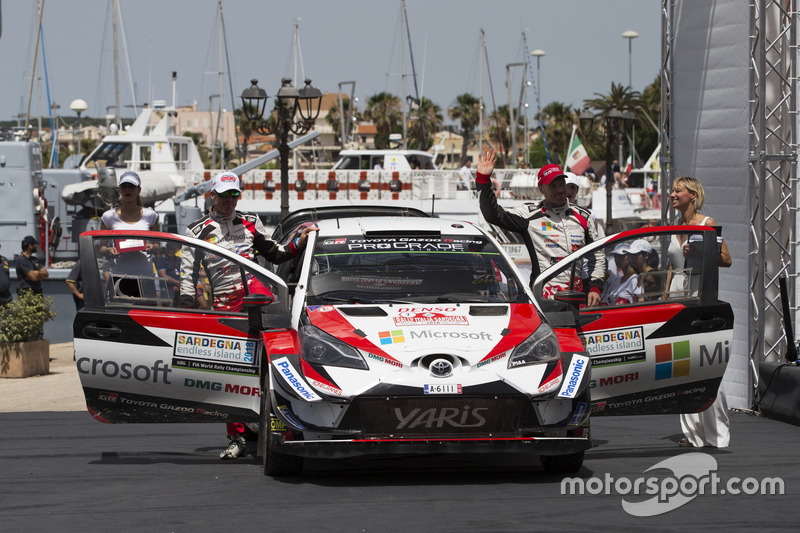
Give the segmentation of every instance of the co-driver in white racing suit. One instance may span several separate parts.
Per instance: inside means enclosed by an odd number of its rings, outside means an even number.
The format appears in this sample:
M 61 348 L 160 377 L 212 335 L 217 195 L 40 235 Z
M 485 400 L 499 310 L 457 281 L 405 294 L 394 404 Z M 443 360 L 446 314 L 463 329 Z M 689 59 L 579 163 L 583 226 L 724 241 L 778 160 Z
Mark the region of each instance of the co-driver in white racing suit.
M 548 164 L 538 172 L 538 186 L 545 199 L 538 203 L 528 203 L 509 211 L 500 206 L 491 187 L 490 176 L 494 169 L 495 151 L 487 148 L 480 156 L 477 168 L 476 187 L 480 194 L 480 206 L 482 215 L 488 222 L 521 235 L 532 259 L 531 283 L 543 271 L 573 252 L 597 239 L 596 228 L 590 222 L 591 213 L 585 209 L 568 203 L 566 195 L 565 175 L 557 164 Z M 576 271 L 572 286 L 573 290 L 587 292 L 587 306 L 598 305 L 605 271 L 605 258 L 602 249 L 598 249 L 589 265 L 589 278 L 583 281 L 580 268 Z M 549 298 L 556 292 L 569 288 L 571 272 L 566 270 L 550 280 L 544 288 L 544 297 Z
M 237 211 L 226 215 L 219 214 L 213 208 L 208 215 L 187 226 L 186 235 L 212 243 L 254 261 L 256 251 L 271 263 L 281 263 L 299 254 L 301 250 L 297 238 L 286 248 L 263 236 L 266 230 L 256 214 Z M 220 256 L 205 253 L 187 245 L 182 251 L 181 301 L 186 305 L 194 300 L 196 282 L 199 276 L 200 266 L 204 267 L 213 291 L 213 308 L 217 310 L 234 311 L 241 311 L 243 303 L 244 290 L 241 273 L 237 265 Z M 268 289 L 251 275 L 247 279 L 248 293 L 270 294 Z M 202 252 L 204 257 L 195 257 Z
M 278 263 L 288 260 L 300 253 L 307 243 L 309 233 L 318 229 L 314 226 L 306 227 L 299 236 L 286 247 L 280 245 L 265 236 L 265 229 L 257 215 L 235 210 L 241 192 L 238 175 L 224 171 L 213 179 L 211 196 L 214 202 L 211 212 L 188 226 L 185 235 L 203 240 L 234 252 L 247 259 L 254 260 L 256 251 L 271 262 Z M 239 312 L 243 309 L 243 299 L 246 292 L 252 294 L 271 294 L 268 288 L 251 274 L 242 281 L 242 273 L 238 266 L 217 255 L 185 245 L 182 251 L 180 304 L 188 308 L 194 305 L 196 285 L 202 266 L 205 270 L 213 290 L 213 308 L 217 310 Z M 245 425 L 241 423 L 226 423 L 229 442 L 227 447 L 220 455 L 220 459 L 235 459 L 246 453 Z

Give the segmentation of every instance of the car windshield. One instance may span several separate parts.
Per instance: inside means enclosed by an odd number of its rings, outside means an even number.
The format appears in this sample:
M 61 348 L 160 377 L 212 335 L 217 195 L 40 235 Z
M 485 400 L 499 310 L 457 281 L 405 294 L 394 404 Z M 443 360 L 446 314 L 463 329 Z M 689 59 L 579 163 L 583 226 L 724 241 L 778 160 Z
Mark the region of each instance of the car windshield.
M 517 276 L 495 246 L 483 236 L 467 235 L 438 235 L 431 237 L 365 237 L 359 234 L 332 238 L 321 238 L 317 240 L 312 263 L 312 273 L 309 284 L 308 305 L 346 303 L 474 303 L 527 302 L 528 298 Z

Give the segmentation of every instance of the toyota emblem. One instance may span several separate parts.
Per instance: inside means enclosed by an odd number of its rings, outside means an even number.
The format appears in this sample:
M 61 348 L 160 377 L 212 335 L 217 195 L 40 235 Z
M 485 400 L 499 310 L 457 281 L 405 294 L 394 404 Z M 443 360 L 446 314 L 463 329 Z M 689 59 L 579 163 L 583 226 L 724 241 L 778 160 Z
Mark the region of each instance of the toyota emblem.
M 432 362 L 429 368 L 433 377 L 443 378 L 447 377 L 451 375 L 453 371 L 453 366 L 451 362 L 445 359 L 437 359 Z

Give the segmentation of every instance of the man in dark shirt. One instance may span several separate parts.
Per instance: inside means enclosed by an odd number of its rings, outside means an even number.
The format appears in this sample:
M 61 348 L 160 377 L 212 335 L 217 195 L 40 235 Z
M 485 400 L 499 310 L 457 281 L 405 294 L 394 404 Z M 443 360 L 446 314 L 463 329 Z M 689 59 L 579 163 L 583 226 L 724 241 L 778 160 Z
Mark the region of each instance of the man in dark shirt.
M 72 293 L 76 309 L 77 312 L 84 307 L 84 297 L 82 289 L 81 264 L 79 260 L 70 271 L 66 280 L 66 284 Z
M 12 301 L 12 296 L 10 290 L 11 283 L 10 278 L 10 271 L 7 259 L 4 256 L 0 255 L 0 307 Z
M 29 235 L 22 240 L 22 253 L 17 257 L 16 264 L 16 270 L 17 276 L 20 281 L 20 286 L 17 290 L 18 294 L 23 291 L 29 290 L 37 294 L 42 294 L 42 288 L 41 281 L 48 278 L 49 274 L 39 258 L 35 255 L 38 243 L 34 237 Z
M 156 259 L 156 269 L 160 277 L 165 279 L 167 284 L 172 290 L 173 296 L 177 296 L 180 291 L 181 280 L 180 276 L 181 258 L 175 254 L 181 249 L 178 244 L 170 240 L 166 246 L 166 251 L 164 255 L 160 256 Z

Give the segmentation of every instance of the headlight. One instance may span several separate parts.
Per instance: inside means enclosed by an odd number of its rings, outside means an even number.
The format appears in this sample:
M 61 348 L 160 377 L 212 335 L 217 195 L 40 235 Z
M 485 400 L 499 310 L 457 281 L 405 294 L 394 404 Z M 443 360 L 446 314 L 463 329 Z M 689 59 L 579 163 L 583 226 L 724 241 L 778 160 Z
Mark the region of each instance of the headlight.
M 543 323 L 537 328 L 535 332 L 516 347 L 513 351 L 508 363 L 508 369 L 526 365 L 554 361 L 560 357 L 560 346 L 557 337 L 552 329 L 548 325 Z
M 368 366 L 358 351 L 351 346 L 341 341 L 312 325 L 305 325 L 300 329 L 299 334 L 302 350 L 302 357 L 310 363 L 368 370 Z

